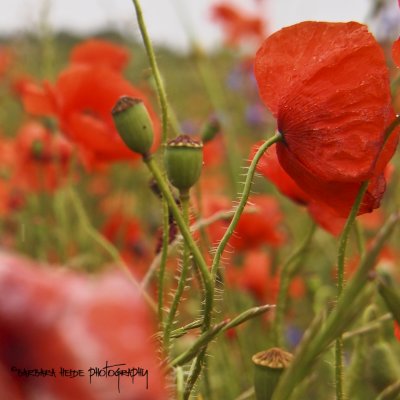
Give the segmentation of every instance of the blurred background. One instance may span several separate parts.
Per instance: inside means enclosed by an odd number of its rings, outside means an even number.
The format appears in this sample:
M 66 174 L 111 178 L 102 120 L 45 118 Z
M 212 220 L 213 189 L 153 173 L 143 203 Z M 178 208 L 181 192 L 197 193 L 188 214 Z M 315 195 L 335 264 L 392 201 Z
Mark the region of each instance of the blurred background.
M 128 36 L 138 35 L 132 3 L 128 0 L 109 1 L 105 0 L 71 0 L 67 2 L 62 0 L 15 0 L 11 2 L 3 0 L 0 3 L 0 34 L 6 35 L 37 31 L 44 18 L 52 30 L 59 32 L 68 32 L 83 35 L 88 35 L 104 30 L 112 30 Z M 267 20 L 271 32 L 286 26 L 306 20 L 345 21 L 371 22 L 375 34 L 379 37 L 384 36 L 389 29 L 399 33 L 399 19 L 396 0 L 355 0 L 351 1 L 341 0 L 259 0 L 251 1 L 231 0 L 230 4 L 235 5 L 246 11 L 255 13 Z M 220 44 L 222 39 L 221 31 L 210 19 L 210 10 L 213 4 L 220 3 L 215 0 L 198 0 L 190 2 L 179 0 L 146 0 L 142 5 L 150 34 L 156 44 L 163 45 L 182 51 L 189 50 L 188 41 L 177 14 L 182 13 L 182 7 L 190 19 L 192 28 L 198 35 L 202 44 L 207 48 L 214 48 Z

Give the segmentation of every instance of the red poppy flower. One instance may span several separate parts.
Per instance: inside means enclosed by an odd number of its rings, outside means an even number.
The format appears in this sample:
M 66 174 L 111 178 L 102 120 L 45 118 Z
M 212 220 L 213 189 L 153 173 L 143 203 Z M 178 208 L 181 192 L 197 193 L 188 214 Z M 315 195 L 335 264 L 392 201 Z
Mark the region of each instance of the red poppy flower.
M 246 253 L 241 266 L 235 266 L 233 265 L 226 269 L 226 277 L 229 284 L 245 291 L 253 295 L 260 304 L 275 303 L 278 295 L 280 278 L 278 272 L 273 274 L 271 270 L 271 261 L 267 253 L 263 251 L 251 251 Z M 292 297 L 298 298 L 304 295 L 304 284 L 300 278 L 295 278 L 290 285 L 289 292 Z
M 215 4 L 212 8 L 211 14 L 213 19 L 221 24 L 225 32 L 227 45 L 238 45 L 242 39 L 250 38 L 251 39 L 261 40 L 265 36 L 264 27 L 264 23 L 261 18 L 247 15 L 241 10 L 239 10 L 227 3 L 222 2 L 218 4 Z
M 118 274 L 111 272 L 94 277 L 89 277 L 69 271 L 38 265 L 25 259 L 2 253 L 0 258 L 0 364 L 8 372 L 0 380 L 0 384 L 17 382 L 26 398 L 80 399 L 95 400 L 114 398 L 144 400 L 157 400 L 166 399 L 163 377 L 158 367 L 158 354 L 151 337 L 155 332 L 153 322 L 148 309 L 131 283 Z M 146 389 L 146 377 L 137 375 L 134 381 L 129 377 L 120 376 L 120 393 L 118 393 L 118 378 L 108 375 L 107 379 L 94 376 L 89 381 L 89 368 L 103 368 L 107 361 L 108 365 L 124 364 L 121 368 L 142 368 L 148 370 L 148 389 Z M 28 379 L 15 376 L 10 367 L 56 369 L 57 378 Z M 60 376 L 60 367 L 77 370 L 82 369 L 85 376 L 73 379 Z
M 145 239 L 141 225 L 139 220 L 129 215 L 116 211 L 109 216 L 106 221 L 101 230 L 103 234 L 108 240 L 116 245 L 120 251 L 121 256 L 128 265 L 132 265 L 135 276 L 142 276 L 147 272 L 148 266 L 151 263 L 153 255 L 149 245 Z
M 143 93 L 133 86 L 118 73 L 103 64 L 97 65 L 76 64 L 68 67 L 60 74 L 54 86 L 45 81 L 42 88 L 31 84 L 26 86 L 22 97 L 24 105 L 27 111 L 34 115 L 52 115 L 57 117 L 62 132 L 79 147 L 82 157 L 88 166 L 95 166 L 116 161 L 131 160 L 139 157 L 126 147 L 116 130 L 110 112 L 115 103 L 122 95 L 126 95 L 143 99 L 153 121 L 155 133 L 154 149 L 158 144 L 160 128 L 159 122 L 154 111 Z
M 236 227 L 234 234 L 228 243 L 238 250 L 254 249 L 264 244 L 267 244 L 276 247 L 281 246 L 285 241 L 285 236 L 282 230 L 282 225 L 283 215 L 280 209 L 278 201 L 274 197 L 266 195 L 254 195 L 249 198 L 247 207 L 252 206 L 255 208 L 255 212 L 246 212 L 242 214 Z
M 378 206 L 385 189 L 384 179 L 381 175 L 397 144 L 397 135 L 393 135 L 379 157 L 383 144 L 385 129 L 394 118 L 389 87 L 389 77 L 382 49 L 364 25 L 353 22 L 346 23 L 304 22 L 278 31 L 267 39 L 257 53 L 255 63 L 255 73 L 261 97 L 278 121 L 278 128 L 285 140 L 277 145 L 278 159 L 286 171 L 305 192 L 315 200 L 324 203 L 345 217 L 351 208 L 362 181 L 370 179 L 370 184 L 359 213 L 369 212 Z
M 100 66 L 102 65 L 108 67 L 116 72 L 121 72 L 128 62 L 130 57 L 128 52 L 125 48 L 108 41 L 97 39 L 89 39 L 75 46 L 70 55 L 70 62 L 74 64 L 80 64 L 96 66 Z
M 286 238 L 281 225 L 283 217 L 276 199 L 267 195 L 259 195 L 250 197 L 244 212 L 241 216 L 234 232 L 228 244 L 238 251 L 243 251 L 257 248 L 263 245 L 269 245 L 275 247 L 280 246 L 284 243 Z M 204 216 L 208 217 L 220 211 L 226 211 L 230 210 L 232 206 L 230 200 L 222 196 L 206 196 L 204 199 Z M 224 221 L 220 220 L 210 225 L 207 230 L 211 241 L 214 244 L 219 242 L 230 222 L 228 219 Z M 249 210 L 249 207 L 254 207 L 254 210 Z
M 68 177 L 69 167 L 72 154 L 72 147 L 65 137 L 56 134 L 52 134 L 42 124 L 35 122 L 27 122 L 21 127 L 17 133 L 14 144 L 16 161 L 15 169 L 13 175 L 13 180 L 16 186 L 24 190 L 41 190 L 52 191 L 59 187 Z

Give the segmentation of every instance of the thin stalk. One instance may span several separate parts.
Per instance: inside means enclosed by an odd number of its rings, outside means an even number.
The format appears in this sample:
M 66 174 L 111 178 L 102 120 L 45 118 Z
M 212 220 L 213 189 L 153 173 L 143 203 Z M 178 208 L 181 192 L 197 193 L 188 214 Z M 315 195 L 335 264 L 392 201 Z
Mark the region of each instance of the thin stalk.
M 363 198 L 368 188 L 369 181 L 365 181 L 361 186 L 349 215 L 339 240 L 338 257 L 338 264 L 337 269 L 338 273 L 337 288 L 337 299 L 339 300 L 343 290 L 344 282 L 344 272 L 345 256 L 349 234 L 359 210 Z M 343 400 L 344 396 L 343 391 L 343 340 L 341 336 L 336 340 L 336 350 L 335 369 L 336 391 L 336 400 Z M 400 123 L 400 116 L 396 116 L 396 117 L 385 130 L 384 135 L 384 140 L 379 155 L 383 149 L 389 138 L 396 128 Z
M 181 273 L 179 279 L 177 288 L 175 292 L 173 300 L 170 309 L 164 330 L 164 348 L 168 350 L 170 343 L 170 339 L 171 331 L 175 318 L 187 280 L 187 276 L 189 271 L 190 257 L 190 251 L 188 246 L 186 242 L 184 242 Z M 187 228 L 189 229 L 189 195 L 188 191 L 181 191 L 180 195 L 180 199 L 182 207 L 183 218 Z
M 271 145 L 283 139 L 279 132 L 267 140 L 260 146 L 251 163 L 246 178 L 242 195 L 234 215 L 229 226 L 226 231 L 217 248 L 213 261 L 211 269 L 211 274 L 214 283 L 216 277 L 222 254 L 243 212 L 249 196 L 257 164 L 264 153 Z
M 335 339 L 340 334 L 347 328 L 362 311 L 366 304 L 370 302 L 370 297 L 374 291 L 372 286 L 367 287 L 369 272 L 374 266 L 377 260 L 380 251 L 391 235 L 400 218 L 400 215 L 394 214 L 389 219 L 377 235 L 375 243 L 369 252 L 365 254 L 357 270 L 344 289 L 335 309 L 329 315 L 325 322 L 321 316 L 316 317 L 310 327 L 306 332 L 301 342 L 296 351 L 293 361 L 280 379 L 273 396 L 273 400 L 285 400 L 289 399 L 292 392 L 303 379 L 308 375 L 313 364 L 317 356 L 321 354 Z M 350 303 L 353 307 L 348 307 Z
M 282 134 L 278 133 L 269 139 L 260 146 L 251 163 L 247 174 L 242 196 L 231 222 L 219 244 L 214 257 L 211 269 L 211 277 L 213 288 L 214 288 L 221 257 L 226 245 L 228 242 L 243 212 L 249 196 L 256 167 L 259 160 L 267 149 L 273 144 L 283 139 L 281 135 Z M 185 399 L 188 399 L 195 383 L 201 371 L 204 361 L 206 353 L 206 345 L 203 350 L 198 355 L 193 362 L 189 373 L 189 377 L 187 381 L 185 392 Z
M 367 190 L 369 182 L 365 181 L 360 188 L 345 225 L 339 240 L 337 268 L 337 299 L 338 301 L 343 291 L 344 281 L 345 257 L 349 234 L 356 218 L 363 198 Z M 341 335 L 336 341 L 335 350 L 335 366 L 336 400 L 343 400 L 344 396 L 343 391 L 343 340 Z
M 121 257 L 117 249 L 99 232 L 93 227 L 79 198 L 72 188 L 69 191 L 69 195 L 78 217 L 79 221 L 92 239 L 105 250 L 122 270 L 128 278 L 140 292 L 152 310 L 156 311 L 157 308 L 152 298 L 148 294 L 140 285 Z
M 361 226 L 359 222 L 357 221 L 355 221 L 354 228 L 355 228 L 355 232 L 357 244 L 358 249 L 361 256 L 363 256 L 365 252 L 365 241 L 363 231 Z
M 147 29 L 144 19 L 142 9 L 139 0 L 132 0 L 136 12 L 137 20 L 150 65 L 155 81 L 157 93 L 162 115 L 162 143 L 165 144 L 168 134 L 168 124 L 171 123 L 171 119 L 169 115 L 169 106 L 166 93 L 156 59 L 154 51 Z M 179 128 L 173 123 L 171 127 L 176 135 L 179 135 Z
M 162 208 L 163 206 L 163 232 L 161 253 L 159 270 L 158 277 L 158 316 L 160 327 L 162 326 L 163 322 L 163 312 L 164 290 L 164 285 L 166 264 L 168 255 L 169 239 L 169 211 L 167 203 L 163 195 Z
M 198 247 L 194 241 L 182 215 L 164 178 L 159 168 L 152 157 L 150 156 L 143 159 L 155 179 L 162 193 L 165 198 L 183 237 L 188 246 L 196 264 L 200 270 L 204 282 L 205 292 L 205 303 L 203 325 L 204 329 L 207 330 L 211 323 L 211 317 L 213 302 L 214 284 L 206 263 Z
M 274 341 L 277 347 L 283 347 L 283 319 L 286 307 L 288 290 L 294 272 L 303 259 L 303 256 L 311 241 L 315 231 L 316 227 L 315 223 L 313 223 L 304 240 L 300 245 L 285 262 L 282 268 L 281 273 L 279 290 L 276 308 L 276 311 L 273 329 Z
M 186 12 L 185 5 L 180 0 L 178 5 L 177 0 L 173 1 L 178 16 L 189 40 L 191 47 L 195 64 L 212 106 L 216 112 L 221 112 L 225 111 L 229 108 L 224 88 L 222 86 L 219 78 L 210 64 L 209 60 L 205 56 L 200 44 L 199 44 L 194 31 L 192 27 L 193 25 L 190 20 L 190 15 Z M 236 124 L 233 123 L 226 117 L 223 122 L 227 136 L 224 135 L 224 141 L 227 151 L 226 157 L 228 168 L 230 182 L 233 194 L 237 193 L 237 178 L 240 155 L 236 143 L 235 136 L 233 133 L 233 129 Z

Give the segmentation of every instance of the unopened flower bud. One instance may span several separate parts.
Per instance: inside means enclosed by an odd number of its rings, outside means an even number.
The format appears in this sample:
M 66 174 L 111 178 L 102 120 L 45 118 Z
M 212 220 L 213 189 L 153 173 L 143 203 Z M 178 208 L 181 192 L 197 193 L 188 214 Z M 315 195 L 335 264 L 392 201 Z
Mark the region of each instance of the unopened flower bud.
M 252 358 L 254 366 L 254 382 L 256 398 L 258 400 L 269 400 L 271 399 L 278 382 L 281 375 L 290 363 L 293 357 L 291 353 L 286 352 L 279 348 L 271 348 L 271 349 L 254 354 Z
M 210 141 L 220 132 L 221 128 L 219 120 L 215 117 L 213 117 L 208 120 L 204 126 L 202 131 L 201 136 L 203 143 L 206 143 Z
M 174 186 L 181 191 L 189 190 L 197 181 L 199 179 L 203 162 L 203 146 L 202 142 L 194 139 L 187 135 L 181 135 L 167 143 L 165 154 L 165 164 L 168 177 L 173 186 Z
M 131 150 L 144 156 L 148 155 L 153 142 L 153 128 L 151 119 L 146 108 L 141 99 L 123 96 L 117 102 L 112 110 L 112 114 L 114 122 L 120 136 L 124 142 Z
M 377 343 L 370 349 L 369 354 L 367 368 L 368 381 L 371 382 L 372 386 L 379 392 L 383 390 L 398 380 L 400 373 L 400 365 L 398 360 L 390 345 L 387 343 L 382 341 Z

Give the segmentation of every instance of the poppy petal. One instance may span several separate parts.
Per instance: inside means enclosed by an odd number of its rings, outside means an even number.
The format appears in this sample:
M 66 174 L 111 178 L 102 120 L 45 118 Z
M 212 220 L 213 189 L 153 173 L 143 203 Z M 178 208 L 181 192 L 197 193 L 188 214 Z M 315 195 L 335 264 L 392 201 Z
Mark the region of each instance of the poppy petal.
M 129 60 L 129 54 L 127 50 L 121 46 L 120 46 L 108 41 L 96 39 L 89 39 L 75 46 L 70 55 L 70 59 L 71 63 L 83 64 L 88 65 L 97 66 L 104 65 L 117 72 L 121 72 Z
M 264 102 L 278 119 L 278 128 L 283 135 L 289 150 L 315 176 L 327 181 L 357 182 L 371 177 L 376 159 L 383 142 L 383 133 L 390 120 L 392 113 L 389 86 L 389 77 L 383 52 L 376 41 L 365 26 L 354 22 L 344 23 L 303 22 L 281 30 L 268 38 L 257 53 L 255 64 L 255 72 L 261 96 Z

